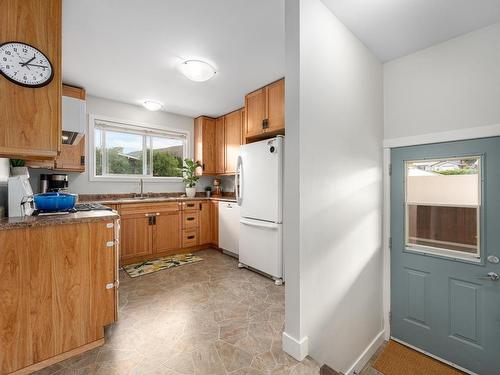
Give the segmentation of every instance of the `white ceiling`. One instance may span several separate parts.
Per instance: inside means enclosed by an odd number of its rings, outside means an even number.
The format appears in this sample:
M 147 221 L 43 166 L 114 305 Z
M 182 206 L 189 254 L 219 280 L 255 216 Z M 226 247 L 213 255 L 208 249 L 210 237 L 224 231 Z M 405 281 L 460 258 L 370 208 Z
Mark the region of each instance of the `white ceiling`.
M 201 115 L 217 116 L 242 107 L 245 94 L 283 76 L 285 71 L 284 12 L 284 0 L 84 0 L 63 0 L 63 79 L 65 83 L 78 85 L 85 88 L 88 94 L 136 104 L 145 99 L 151 99 L 163 102 L 167 111 L 194 117 Z M 177 66 L 183 59 L 202 58 L 217 68 L 218 73 L 212 80 L 202 83 L 189 81 L 178 71 Z
M 332 12 L 369 48 L 383 61 L 394 59 L 494 23 L 500 21 L 500 0 L 322 0 Z

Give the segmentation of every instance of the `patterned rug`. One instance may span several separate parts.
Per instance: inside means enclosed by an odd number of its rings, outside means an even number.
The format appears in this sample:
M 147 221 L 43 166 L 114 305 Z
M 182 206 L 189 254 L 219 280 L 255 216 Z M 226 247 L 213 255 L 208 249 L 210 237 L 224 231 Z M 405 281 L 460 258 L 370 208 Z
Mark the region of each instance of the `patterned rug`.
M 123 266 L 123 268 L 127 273 L 130 277 L 134 278 L 140 276 L 175 267 L 196 262 L 204 260 L 201 257 L 195 256 L 189 253 L 187 254 L 180 254 L 171 256 L 163 257 L 155 259 Z

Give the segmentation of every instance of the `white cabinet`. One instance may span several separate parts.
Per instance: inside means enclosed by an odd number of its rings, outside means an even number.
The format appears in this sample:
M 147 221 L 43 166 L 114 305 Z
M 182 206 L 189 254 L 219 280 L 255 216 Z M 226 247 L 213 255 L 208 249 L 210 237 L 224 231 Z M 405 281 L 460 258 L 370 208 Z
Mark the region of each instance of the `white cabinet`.
M 219 204 L 219 247 L 229 254 L 237 257 L 239 253 L 239 230 L 240 212 L 240 208 L 237 203 L 229 202 L 221 202 Z

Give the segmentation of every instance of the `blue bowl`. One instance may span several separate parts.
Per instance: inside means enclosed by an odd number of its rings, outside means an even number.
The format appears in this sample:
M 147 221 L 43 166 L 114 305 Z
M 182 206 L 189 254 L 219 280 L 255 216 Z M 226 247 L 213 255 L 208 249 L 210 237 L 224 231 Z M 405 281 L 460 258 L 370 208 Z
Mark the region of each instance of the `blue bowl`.
M 38 194 L 34 195 L 35 208 L 42 211 L 65 211 L 71 209 L 75 206 L 77 198 L 76 194 L 65 193 L 55 192 L 48 192 L 50 193 Z

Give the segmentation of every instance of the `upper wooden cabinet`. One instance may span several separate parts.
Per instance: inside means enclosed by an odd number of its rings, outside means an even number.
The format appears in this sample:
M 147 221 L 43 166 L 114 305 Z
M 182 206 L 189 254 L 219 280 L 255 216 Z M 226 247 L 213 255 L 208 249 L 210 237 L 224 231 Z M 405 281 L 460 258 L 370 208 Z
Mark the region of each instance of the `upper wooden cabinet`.
M 241 109 L 225 116 L 225 142 L 224 146 L 225 154 L 225 163 L 224 174 L 235 174 L 236 168 L 237 158 L 239 154 L 239 149 L 242 143 L 243 110 Z
M 216 132 L 216 120 L 212 118 L 202 116 L 194 119 L 194 160 L 198 162 L 202 165 L 201 170 L 198 174 L 211 175 L 216 174 L 216 154 L 215 150 Z
M 263 138 L 269 135 L 283 134 L 285 129 L 284 110 L 284 79 L 281 79 L 249 94 L 245 98 L 245 117 L 244 138 Z
M 226 146 L 225 148 L 226 120 L 224 116 L 217 118 L 216 123 L 215 151 L 216 155 L 216 173 L 221 174 L 225 173 L 226 161 Z
M 40 168 L 53 169 L 54 171 L 75 172 L 85 172 L 86 167 L 85 156 L 85 135 L 82 134 L 75 144 L 62 144 L 60 153 L 55 160 L 36 160 L 28 161 L 27 166 L 34 168 Z M 63 102 L 63 129 L 75 127 L 68 125 L 66 128 L 65 124 L 69 122 L 80 122 L 85 121 L 85 102 L 86 95 L 84 89 L 66 85 L 63 85 L 63 100 L 68 99 L 79 102 L 83 102 L 83 114 L 81 105 L 77 103 L 77 108 L 74 108 L 73 102 Z M 68 108 L 65 112 L 65 107 L 70 107 Z M 83 127 L 80 123 L 78 127 Z
M 21 41 L 29 44 L 39 49 L 48 57 L 52 64 L 54 72 L 53 80 L 47 85 L 39 88 L 29 88 L 20 86 L 11 82 L 4 77 L 0 77 L 0 156 L 27 159 L 42 159 L 55 158 L 60 150 L 61 138 L 61 44 L 62 0 L 2 0 L 1 4 L 0 19 L 0 41 Z

